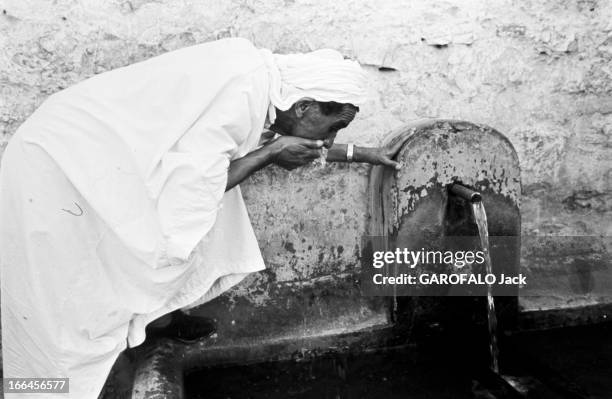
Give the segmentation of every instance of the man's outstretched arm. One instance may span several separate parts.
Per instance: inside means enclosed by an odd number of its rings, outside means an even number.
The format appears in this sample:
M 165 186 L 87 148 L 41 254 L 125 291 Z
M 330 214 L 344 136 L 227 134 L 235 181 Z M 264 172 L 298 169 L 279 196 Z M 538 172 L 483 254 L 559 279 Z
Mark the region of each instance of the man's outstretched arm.
M 352 162 L 361 162 L 373 164 L 380 164 L 392 167 L 396 169 L 400 169 L 400 164 L 396 161 L 392 159 L 400 149 L 403 142 L 384 147 L 368 147 L 354 146 Z M 329 149 L 326 160 L 330 162 L 347 162 L 347 144 L 333 144 L 331 148 Z

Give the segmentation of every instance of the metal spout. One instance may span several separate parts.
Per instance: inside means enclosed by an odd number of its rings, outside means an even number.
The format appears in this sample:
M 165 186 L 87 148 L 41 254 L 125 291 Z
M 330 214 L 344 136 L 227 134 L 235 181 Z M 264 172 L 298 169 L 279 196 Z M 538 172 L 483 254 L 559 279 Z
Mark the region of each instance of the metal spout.
M 462 185 L 457 183 L 450 184 L 449 191 L 458 196 L 472 203 L 482 201 L 482 197 L 480 193 Z

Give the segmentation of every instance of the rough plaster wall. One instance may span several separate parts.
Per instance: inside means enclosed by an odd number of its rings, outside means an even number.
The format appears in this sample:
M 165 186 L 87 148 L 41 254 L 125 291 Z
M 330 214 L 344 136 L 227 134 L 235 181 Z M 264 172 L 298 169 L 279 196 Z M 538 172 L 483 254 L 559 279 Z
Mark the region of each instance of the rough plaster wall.
M 0 153 L 18 126 L 48 95 L 92 75 L 184 46 L 230 36 L 240 36 L 278 52 L 306 51 L 323 47 L 335 48 L 365 64 L 370 77 L 370 99 L 354 123 L 339 135 L 338 140 L 374 145 L 390 130 L 412 119 L 428 117 L 453 118 L 488 124 L 509 136 L 521 159 L 523 186 L 522 214 L 524 234 L 611 235 L 611 196 L 610 171 L 612 123 L 612 2 L 605 0 L 541 0 L 357 1 L 289 0 L 178 1 L 162 0 L 58 0 L 52 1 L 0 0 Z M 338 195 L 362 195 L 365 202 L 365 180 L 355 180 L 354 189 L 340 191 Z M 356 243 L 362 224 L 355 215 L 354 226 L 343 241 Z M 297 242 L 287 253 L 296 271 L 309 262 L 295 258 Z M 310 184 L 313 193 L 334 180 L 323 175 Z M 356 263 L 355 252 L 348 250 L 335 257 L 347 264 Z M 248 202 L 252 210 L 262 205 L 262 200 L 251 194 Z M 259 232 L 266 229 L 265 213 L 254 221 Z M 275 219 L 273 223 L 285 223 L 288 230 L 295 222 Z M 301 275 L 290 273 L 276 278 L 288 280 Z M 287 247 L 280 236 L 276 247 Z

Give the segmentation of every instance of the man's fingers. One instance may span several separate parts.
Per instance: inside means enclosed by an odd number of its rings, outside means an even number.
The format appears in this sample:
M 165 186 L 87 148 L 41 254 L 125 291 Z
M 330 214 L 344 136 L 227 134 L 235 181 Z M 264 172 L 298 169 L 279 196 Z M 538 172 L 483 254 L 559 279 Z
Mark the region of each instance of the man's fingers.
M 303 149 L 300 153 L 301 157 L 303 158 L 310 159 L 310 160 L 318 158 L 322 155 L 320 149 L 314 149 L 310 148 L 308 149 Z
M 397 170 L 401 169 L 401 165 L 400 163 L 389 158 L 385 157 L 386 158 L 382 158 L 381 163 L 385 165 L 393 168 Z
M 309 148 L 317 149 L 322 147 L 324 143 L 322 140 L 317 140 L 303 139 L 303 145 Z

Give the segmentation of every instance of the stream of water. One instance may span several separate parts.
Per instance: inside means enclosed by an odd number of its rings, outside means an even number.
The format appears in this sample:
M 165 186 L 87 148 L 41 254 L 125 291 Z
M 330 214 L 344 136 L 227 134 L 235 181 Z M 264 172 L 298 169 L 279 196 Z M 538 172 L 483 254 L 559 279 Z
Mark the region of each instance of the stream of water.
M 499 373 L 498 356 L 497 333 L 497 320 L 494 301 L 492 293 L 492 285 L 487 284 L 487 307 L 489 338 L 489 347 L 491 359 L 491 368 L 495 373 Z M 488 228 L 486 214 L 482 201 L 472 203 L 472 207 L 474 218 L 478 227 L 481 246 L 485 256 L 485 274 L 492 274 L 492 266 L 489 249 Z

